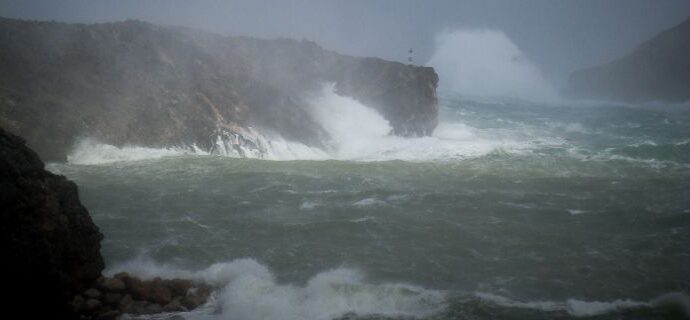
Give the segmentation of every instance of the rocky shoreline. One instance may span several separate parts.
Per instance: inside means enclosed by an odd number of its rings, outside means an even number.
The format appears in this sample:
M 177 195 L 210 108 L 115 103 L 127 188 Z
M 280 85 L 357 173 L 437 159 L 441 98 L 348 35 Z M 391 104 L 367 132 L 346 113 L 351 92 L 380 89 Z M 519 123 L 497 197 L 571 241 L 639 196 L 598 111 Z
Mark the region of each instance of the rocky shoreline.
M 0 214 L 0 240 L 3 244 L 4 261 L 0 265 L 0 273 L 8 276 L 3 287 L 9 294 L 3 301 L 7 307 L 30 319 L 115 319 L 124 314 L 149 314 L 188 311 L 203 305 L 209 298 L 213 288 L 206 284 L 184 279 L 159 279 L 143 280 L 125 273 L 119 273 L 112 277 L 103 277 L 104 262 L 100 252 L 100 242 L 104 238 L 79 200 L 77 186 L 66 178 L 46 171 L 38 155 L 26 146 L 23 139 L 8 133 L 0 126 Z
M 81 293 L 74 296 L 70 304 L 73 311 L 84 319 L 116 319 L 123 314 L 135 315 L 190 311 L 206 303 L 212 291 L 212 287 L 206 284 L 183 279 L 167 279 L 155 278 L 151 280 L 142 280 L 127 273 L 119 273 L 111 277 L 100 277 L 96 282 L 94 287 L 85 290 Z

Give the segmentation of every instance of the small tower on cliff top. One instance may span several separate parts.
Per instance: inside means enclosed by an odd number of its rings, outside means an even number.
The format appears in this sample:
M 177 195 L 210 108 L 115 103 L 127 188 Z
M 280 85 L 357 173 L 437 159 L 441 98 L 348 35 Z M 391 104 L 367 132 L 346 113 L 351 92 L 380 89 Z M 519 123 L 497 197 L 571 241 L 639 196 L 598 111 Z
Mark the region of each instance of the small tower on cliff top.
M 408 61 L 411 65 L 413 62 L 413 50 L 411 47 L 408 52 Z

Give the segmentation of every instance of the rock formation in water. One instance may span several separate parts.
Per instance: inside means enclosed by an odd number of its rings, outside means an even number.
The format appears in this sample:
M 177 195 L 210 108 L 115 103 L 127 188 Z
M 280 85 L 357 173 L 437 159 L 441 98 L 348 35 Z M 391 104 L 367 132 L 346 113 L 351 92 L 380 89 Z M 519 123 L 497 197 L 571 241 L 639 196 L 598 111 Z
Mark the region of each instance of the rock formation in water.
M 570 77 L 566 93 L 576 97 L 617 100 L 631 102 L 647 102 L 652 101 L 675 102 L 681 102 L 690 100 L 690 18 L 680 24 L 659 34 L 650 40 L 643 43 L 636 50 L 624 57 L 603 65 L 575 72 Z
M 47 172 L 36 153 L 26 147 L 22 139 L 6 132 L 0 127 L 0 239 L 3 249 L 3 261 L 0 265 L 0 272 L 4 277 L 3 283 L 5 312 L 24 318 L 61 319 L 70 317 L 71 313 L 67 305 L 74 294 L 86 288 L 99 277 L 104 266 L 100 251 L 100 242 L 103 237 L 85 209 L 80 203 L 76 185 L 64 177 Z
M 390 122 L 394 134 L 405 136 L 430 135 L 437 123 L 436 86 L 439 79 L 432 68 L 415 66 L 373 58 L 356 58 L 328 51 L 311 42 L 284 39 L 262 40 L 243 37 L 226 37 L 178 27 L 164 27 L 137 21 L 130 21 L 89 25 L 0 19 L 0 125 L 24 138 L 45 160 L 63 160 L 77 138 L 88 137 L 113 145 L 133 144 L 154 147 L 195 145 L 212 152 L 220 135 L 232 141 L 233 145 L 242 144 L 261 151 L 262 146 L 251 135 L 256 129 L 279 134 L 285 139 L 319 147 L 329 136 L 311 116 L 303 96 L 325 83 L 334 83 L 337 93 L 352 97 L 377 110 Z

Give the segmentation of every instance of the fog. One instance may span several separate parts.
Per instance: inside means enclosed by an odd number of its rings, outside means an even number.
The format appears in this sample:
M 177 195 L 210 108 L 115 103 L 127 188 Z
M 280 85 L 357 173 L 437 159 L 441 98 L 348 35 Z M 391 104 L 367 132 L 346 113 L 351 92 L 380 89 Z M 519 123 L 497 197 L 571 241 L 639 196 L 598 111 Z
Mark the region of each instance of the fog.
M 374 56 L 401 61 L 408 60 L 408 50 L 412 47 L 414 63 L 426 64 L 434 53 L 435 40 L 440 33 L 460 29 L 488 29 L 505 34 L 534 66 L 550 81 L 558 85 L 574 70 L 608 61 L 628 52 L 642 41 L 686 18 L 690 13 L 690 1 L 679 0 L 657 1 L 648 0 L 516 1 L 381 1 L 309 1 L 305 0 L 275 1 L 162 1 L 158 0 L 138 1 L 69 0 L 65 1 L 14 1 L 0 0 L 0 16 L 19 18 L 93 23 L 133 18 L 158 23 L 187 26 L 227 35 L 245 35 L 266 38 L 287 37 L 314 40 L 329 49 L 358 56 Z

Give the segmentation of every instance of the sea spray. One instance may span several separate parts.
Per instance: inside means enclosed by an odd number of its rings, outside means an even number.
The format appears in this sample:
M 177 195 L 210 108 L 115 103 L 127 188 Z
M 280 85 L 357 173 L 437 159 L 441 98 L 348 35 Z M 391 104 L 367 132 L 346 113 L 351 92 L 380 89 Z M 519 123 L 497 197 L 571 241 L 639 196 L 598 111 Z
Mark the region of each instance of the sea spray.
M 160 265 L 145 257 L 139 258 L 117 265 L 107 270 L 108 275 L 124 270 L 143 278 L 151 278 L 159 276 L 184 278 L 200 280 L 220 288 L 215 297 L 206 307 L 187 315 L 188 319 L 209 318 L 209 309 L 215 309 L 221 311 L 211 319 L 228 319 L 301 320 L 305 319 L 328 320 L 350 313 L 361 315 L 376 315 L 402 317 L 420 317 L 429 316 L 441 311 L 446 307 L 444 293 L 412 285 L 400 283 L 371 283 L 361 271 L 349 268 L 336 268 L 318 273 L 302 285 L 277 282 L 272 272 L 265 266 L 252 259 L 239 259 L 228 262 L 214 264 L 203 270 L 197 271 L 188 271 L 165 265 Z
M 373 109 L 352 98 L 338 95 L 335 91 L 333 84 L 324 84 L 322 88 L 306 97 L 312 116 L 328 134 L 330 140 L 324 141 L 325 149 L 307 146 L 301 143 L 287 140 L 275 133 L 257 128 L 244 128 L 241 132 L 219 131 L 210 150 L 202 150 L 194 146 L 182 146 L 158 149 L 132 146 L 117 147 L 89 140 L 78 143 L 68 158 L 71 164 L 101 164 L 122 161 L 132 161 L 189 155 L 205 156 L 214 155 L 236 158 L 245 158 L 286 161 L 299 160 L 325 160 L 374 161 L 402 160 L 409 161 L 452 160 L 476 158 L 498 151 L 520 153 L 536 145 L 543 145 L 552 139 L 538 135 L 526 136 L 530 132 L 523 130 L 519 132 L 490 130 L 478 128 L 465 123 L 452 114 L 446 114 L 432 136 L 409 138 L 392 135 L 390 123 Z
M 539 102 L 556 102 L 560 99 L 555 89 L 545 79 L 536 66 L 532 64 L 515 43 L 503 32 L 494 30 L 475 30 L 459 29 L 438 34 L 435 41 L 435 50 L 428 63 L 438 72 L 440 80 L 439 86 L 441 90 L 450 91 L 472 97 L 481 97 L 518 99 Z

